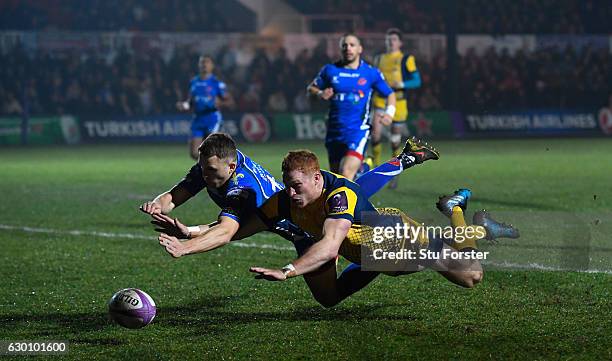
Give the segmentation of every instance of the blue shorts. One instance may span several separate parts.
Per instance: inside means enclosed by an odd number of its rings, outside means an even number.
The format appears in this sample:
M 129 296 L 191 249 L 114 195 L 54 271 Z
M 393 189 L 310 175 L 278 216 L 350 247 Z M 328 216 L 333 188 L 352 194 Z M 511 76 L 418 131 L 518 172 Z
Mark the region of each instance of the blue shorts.
M 203 115 L 195 115 L 192 122 L 191 129 L 191 134 L 193 138 L 204 138 L 210 134 L 219 131 L 222 121 L 222 117 L 220 111 L 216 111 Z
M 357 157 L 361 160 L 363 160 L 367 145 L 370 132 L 369 130 L 361 130 L 343 134 L 341 137 L 331 139 L 327 139 L 325 145 L 328 153 L 328 157 L 330 164 L 340 162 L 341 159 L 348 155 Z

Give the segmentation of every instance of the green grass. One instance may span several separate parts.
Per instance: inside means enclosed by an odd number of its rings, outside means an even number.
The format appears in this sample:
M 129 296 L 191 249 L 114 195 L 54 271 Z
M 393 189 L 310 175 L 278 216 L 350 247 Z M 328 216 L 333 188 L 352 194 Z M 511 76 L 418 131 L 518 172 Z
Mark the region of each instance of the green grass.
M 254 236 L 248 243 L 277 245 L 279 249 L 228 246 L 207 254 L 173 260 L 158 246 L 147 218 L 136 207 L 178 181 L 190 166 L 186 146 L 95 146 L 1 149 L 0 256 L 0 340 L 69 340 L 71 359 L 276 359 L 457 359 L 611 359 L 612 321 L 612 142 L 606 139 L 459 141 L 436 142 L 443 158 L 405 172 L 396 191 L 383 190 L 372 199 L 375 204 L 398 207 L 424 223 L 445 225 L 447 221 L 434 210 L 437 196 L 461 187 L 470 187 L 475 193 L 468 212 L 485 207 L 498 218 L 514 223 L 521 229 L 522 239 L 482 246 L 492 254 L 483 283 L 472 290 L 458 288 L 431 271 L 398 278 L 382 277 L 332 310 L 319 307 L 300 278 L 277 284 L 252 279 L 248 266 L 282 266 L 295 257 L 286 241 L 268 234 Z M 107 320 L 106 303 L 114 292 L 125 287 L 141 287 L 158 303 L 158 316 L 152 324 L 138 331 L 123 329 Z M 213 220 L 219 210 L 203 193 L 174 213 L 187 223 L 192 224 Z M 281 156 L 295 144 L 245 145 L 242 149 L 278 176 Z M 93 232 L 120 233 L 134 236 L 103 237 Z M 325 155 L 321 144 L 300 144 Z M 565 271 L 544 271 L 533 268 L 561 269 Z M 67 233 L 74 230 L 85 232 L 81 235 Z M 27 226 L 40 231 L 21 230 Z

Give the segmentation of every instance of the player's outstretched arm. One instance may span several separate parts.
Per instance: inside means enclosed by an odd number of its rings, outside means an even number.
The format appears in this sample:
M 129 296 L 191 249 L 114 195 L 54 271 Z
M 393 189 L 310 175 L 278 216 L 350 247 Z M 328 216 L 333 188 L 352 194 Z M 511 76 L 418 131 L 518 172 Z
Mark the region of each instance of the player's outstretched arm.
M 194 238 L 203 234 L 211 227 L 219 223 L 216 221 L 210 224 L 191 226 L 185 226 L 177 217 L 172 217 L 162 214 L 151 214 L 153 219 L 151 223 L 156 226 L 155 231 L 179 238 L 180 239 L 189 239 Z
M 222 216 L 218 223 L 209 228 L 201 235 L 188 240 L 180 240 L 176 237 L 161 232 L 158 239 L 161 246 L 171 255 L 176 258 L 187 255 L 205 252 L 215 249 L 229 243 L 238 230 L 239 226 L 238 222 L 231 218 Z
M 323 226 L 323 238 L 319 241 L 315 243 L 300 257 L 282 269 L 270 269 L 259 267 L 251 267 L 250 271 L 258 274 L 255 278 L 265 279 L 271 281 L 282 281 L 295 276 L 302 275 L 317 270 L 326 263 L 336 257 L 341 244 L 346 237 L 351 226 L 352 222 L 346 219 L 335 219 L 327 218 Z
M 181 186 L 175 186 L 170 190 L 159 195 L 151 201 L 143 203 L 139 208 L 142 212 L 152 215 L 155 214 L 167 214 L 185 202 L 193 196 L 188 190 Z

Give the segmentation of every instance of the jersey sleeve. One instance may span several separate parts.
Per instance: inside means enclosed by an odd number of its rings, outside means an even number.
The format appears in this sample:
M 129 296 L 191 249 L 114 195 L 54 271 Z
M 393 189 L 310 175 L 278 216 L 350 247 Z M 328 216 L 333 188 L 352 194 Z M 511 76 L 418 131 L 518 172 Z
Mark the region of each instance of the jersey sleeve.
M 320 89 L 324 89 L 329 87 L 330 85 L 327 74 L 327 65 L 322 68 L 314 79 L 313 84 Z
M 421 79 L 420 74 L 416 66 L 415 59 L 413 55 L 406 55 L 402 60 L 403 65 L 402 70 L 402 76 L 404 85 L 404 89 L 412 89 L 417 88 L 421 86 Z
M 228 191 L 225 197 L 225 204 L 220 213 L 219 216 L 225 216 L 231 218 L 239 223 L 245 216 L 256 211 L 256 196 L 253 190 L 249 188 L 243 188 L 237 187 Z
M 339 219 L 346 219 L 352 222 L 355 217 L 355 212 L 357 201 L 357 195 L 355 191 L 345 186 L 343 186 L 336 189 L 329 194 L 327 198 L 325 207 L 326 211 L 326 218 Z
M 206 187 L 203 177 L 201 168 L 199 164 L 195 164 L 181 181 L 176 185 L 184 188 L 193 195 L 195 195 L 199 192 Z
M 419 70 L 417 69 L 415 59 L 413 55 L 409 55 L 406 59 L 404 65 L 407 71 L 411 73 Z
M 374 79 L 373 80 L 372 85 L 374 89 L 376 92 L 385 97 L 389 96 L 393 91 L 386 82 L 382 73 L 379 69 L 373 68 Z

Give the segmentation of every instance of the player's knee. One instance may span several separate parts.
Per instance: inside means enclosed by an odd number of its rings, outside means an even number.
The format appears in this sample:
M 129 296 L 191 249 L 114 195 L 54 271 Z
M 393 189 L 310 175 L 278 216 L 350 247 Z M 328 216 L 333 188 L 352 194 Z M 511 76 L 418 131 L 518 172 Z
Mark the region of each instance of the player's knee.
M 474 285 L 475 285 L 481 282 L 484 276 L 484 272 L 482 271 L 475 271 L 474 273 L 473 271 L 472 281 Z
M 466 288 L 474 288 L 476 284 L 480 283 L 483 277 L 483 272 L 481 271 L 470 271 L 472 272 L 467 272 L 464 279 L 463 286 Z
M 326 296 L 316 296 L 315 294 L 315 298 L 318 303 L 325 308 L 331 308 L 337 305 L 340 301 L 340 299 L 338 298 Z
M 397 147 L 402 144 L 401 143 L 402 135 L 400 134 L 391 134 L 390 137 L 390 141 L 393 147 Z

